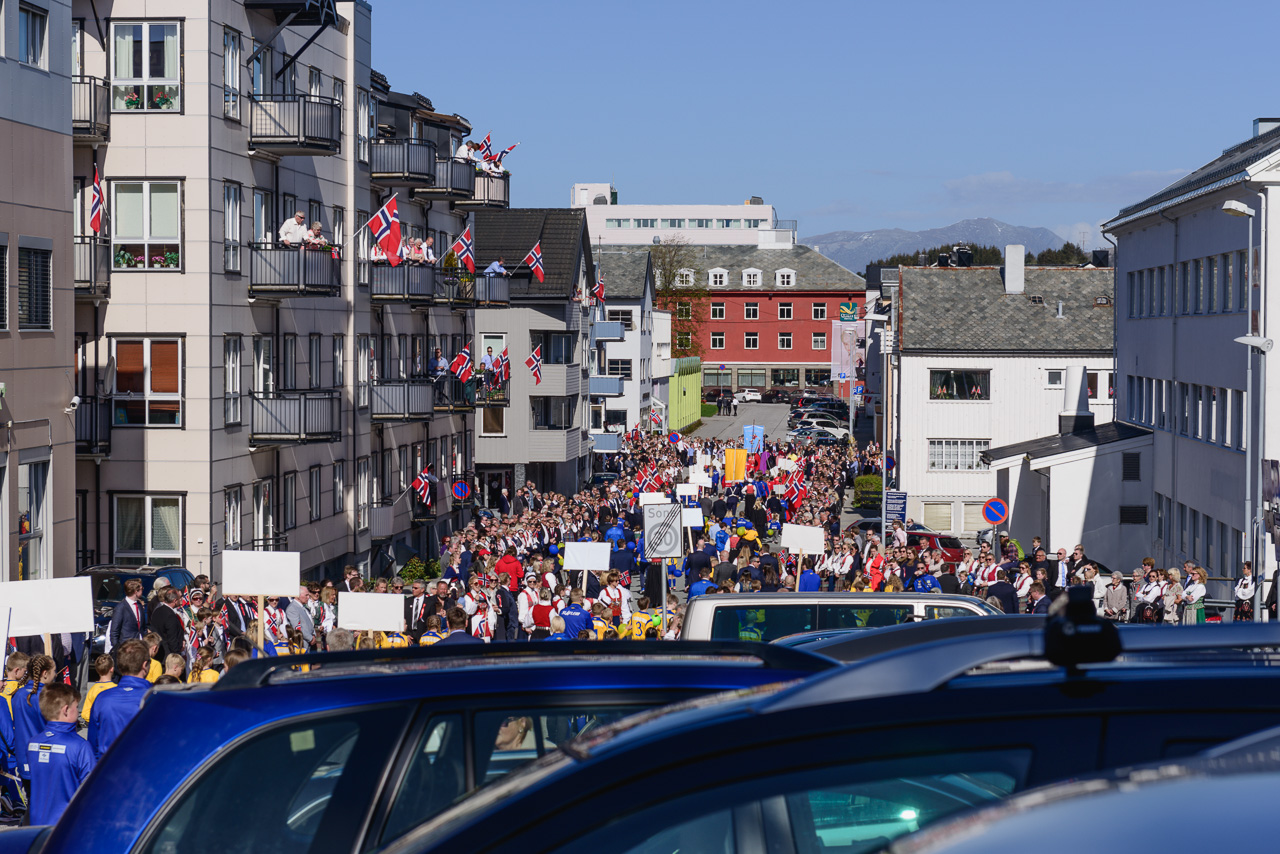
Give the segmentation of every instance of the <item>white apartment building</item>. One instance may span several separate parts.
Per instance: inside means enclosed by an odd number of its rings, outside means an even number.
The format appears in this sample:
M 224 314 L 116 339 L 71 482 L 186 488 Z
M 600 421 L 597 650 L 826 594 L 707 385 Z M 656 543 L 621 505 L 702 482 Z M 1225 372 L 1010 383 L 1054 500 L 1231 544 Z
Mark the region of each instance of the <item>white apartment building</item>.
M 648 249 L 619 246 L 597 246 L 595 254 L 597 268 L 606 281 L 606 303 L 593 309 L 598 320 L 621 323 L 623 339 L 605 342 L 603 359 L 591 381 L 593 401 L 591 427 L 593 431 L 625 432 L 637 424 L 648 425 L 654 389 L 653 362 L 654 345 L 653 316 L 654 287 L 652 266 Z
M 78 445 L 77 497 L 79 563 L 178 564 L 217 577 L 226 548 L 285 549 L 301 552 L 304 572 L 335 575 L 348 562 L 380 573 L 393 544 L 428 553 L 435 536 L 457 525 L 459 508 L 449 498 L 452 480 L 470 478 L 472 403 L 429 381 L 429 357 L 438 346 L 448 360 L 468 339 L 475 304 L 506 299 L 440 267 L 371 263 L 366 220 L 395 192 L 405 236 L 434 237 L 437 255 L 462 230 L 468 207 L 506 204 L 506 176 L 481 191 L 473 171 L 455 169 L 450 154 L 471 128 L 462 117 L 437 113 L 425 97 L 398 94 L 370 67 L 372 6 L 362 0 L 311 3 L 294 0 L 201 0 L 169 18 L 146 0 L 118 0 L 110 6 L 75 0 L 75 197 L 77 384 L 94 428 Z M 282 242 L 278 232 L 298 211 L 338 249 L 305 251 Z M 430 511 L 404 490 L 429 462 L 440 481 Z M 96 166 L 107 200 L 102 235 L 88 229 L 89 201 Z
M 1016 247 L 1009 268 L 902 268 L 894 309 L 889 396 L 892 448 L 897 464 L 898 489 L 908 492 L 907 515 L 936 530 L 967 534 L 989 527 L 981 518 L 982 505 L 997 494 L 996 474 L 980 459 L 986 450 L 1057 433 L 1067 367 L 1082 366 L 1089 386 L 1089 406 L 1098 425 L 1111 420 L 1112 323 L 1110 270 L 1083 268 L 1022 268 L 1023 253 Z
M 649 204 L 619 204 L 617 190 L 611 184 L 593 183 L 575 183 L 571 189 L 570 207 L 586 209 L 589 230 L 605 244 L 645 245 L 677 237 L 690 244 L 761 245 L 765 242 L 787 245 L 795 243 L 795 220 L 777 221 L 774 207 L 755 196 L 740 204 L 715 205 Z

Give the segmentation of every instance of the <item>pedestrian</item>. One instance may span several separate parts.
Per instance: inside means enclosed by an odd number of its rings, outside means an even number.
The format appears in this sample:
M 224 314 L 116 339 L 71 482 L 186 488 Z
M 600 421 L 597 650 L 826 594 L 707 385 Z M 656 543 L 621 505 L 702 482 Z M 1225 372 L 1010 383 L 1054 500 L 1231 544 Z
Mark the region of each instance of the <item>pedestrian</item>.
M 145 696 L 153 685 L 145 678 L 152 660 L 147 647 L 142 641 L 133 640 L 124 642 L 117 656 L 117 665 L 122 675 L 118 687 L 100 694 L 95 701 L 93 714 L 88 732 L 88 742 L 99 760 L 128 723 L 136 715 Z
M 28 746 L 28 759 L 31 766 L 31 794 L 26 823 L 35 826 L 47 826 L 55 824 L 66 808 L 79 786 L 95 765 L 94 752 L 87 742 L 76 734 L 80 695 L 73 687 L 61 683 L 48 685 L 40 697 L 40 713 L 48 723 Z

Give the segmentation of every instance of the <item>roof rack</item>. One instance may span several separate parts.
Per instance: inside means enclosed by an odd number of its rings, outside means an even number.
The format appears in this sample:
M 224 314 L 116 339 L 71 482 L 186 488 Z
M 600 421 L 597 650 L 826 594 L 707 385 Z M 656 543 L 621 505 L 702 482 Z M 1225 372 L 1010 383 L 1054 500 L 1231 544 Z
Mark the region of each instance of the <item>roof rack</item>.
M 656 661 L 675 658 L 704 659 L 744 658 L 759 661 L 764 667 L 814 673 L 837 667 L 839 663 L 828 657 L 792 648 L 763 643 L 722 641 L 666 641 L 651 644 L 626 641 L 555 641 L 551 642 L 518 642 L 487 644 L 478 648 L 475 644 L 328 652 L 251 659 L 235 666 L 213 685 L 213 690 L 229 690 L 267 685 L 277 676 L 293 679 L 358 677 L 363 673 L 404 673 L 446 667 L 450 669 L 477 664 L 491 666 L 550 659 L 614 660 L 651 659 Z M 295 670 L 301 665 L 310 665 L 307 671 Z
M 933 691 L 974 668 L 1003 661 L 1045 658 L 1045 631 L 1030 630 L 939 641 L 888 653 L 842 667 L 826 675 L 819 676 L 758 706 L 760 712 L 773 712 L 830 703 Z M 1237 623 L 1223 626 L 1118 626 L 1121 643 L 1120 654 L 1131 653 L 1195 651 L 1280 646 L 1280 624 Z

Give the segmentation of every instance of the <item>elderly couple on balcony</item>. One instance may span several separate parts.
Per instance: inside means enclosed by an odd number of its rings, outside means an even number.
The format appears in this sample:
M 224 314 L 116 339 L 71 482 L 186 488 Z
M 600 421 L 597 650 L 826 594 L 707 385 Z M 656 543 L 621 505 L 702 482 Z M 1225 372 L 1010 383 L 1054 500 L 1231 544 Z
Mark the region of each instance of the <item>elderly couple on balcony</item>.
M 294 215 L 285 221 L 279 229 L 279 239 L 284 246 L 289 248 L 324 249 L 331 249 L 331 244 L 323 234 L 323 228 L 319 221 L 314 221 L 309 229 L 305 226 L 305 214 L 301 211 L 297 211 Z

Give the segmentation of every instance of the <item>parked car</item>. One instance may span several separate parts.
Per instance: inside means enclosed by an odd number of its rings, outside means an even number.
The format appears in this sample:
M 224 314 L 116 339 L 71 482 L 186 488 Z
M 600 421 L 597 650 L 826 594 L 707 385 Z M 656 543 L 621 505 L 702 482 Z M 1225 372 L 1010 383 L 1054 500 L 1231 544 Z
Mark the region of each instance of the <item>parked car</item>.
M 795 685 L 709 698 L 631 718 L 570 743 L 560 753 L 511 775 L 415 828 L 379 854 L 432 854 L 454 852 L 554 851 L 571 854 L 709 851 L 869 852 L 943 818 L 1045 783 L 1097 773 L 1105 768 L 1188 754 L 1249 731 L 1280 712 L 1280 678 L 1248 652 L 1255 645 L 1276 648 L 1277 634 L 1260 625 L 1198 626 L 1086 632 L 1051 621 L 1044 630 L 1005 633 L 917 646 L 823 673 Z M 1000 851 L 1048 848 L 1058 827 L 1074 822 L 1071 850 L 1151 850 L 1159 819 L 1172 805 L 1205 804 L 1199 791 L 1180 788 L 1177 794 L 1104 813 L 1079 804 L 1054 822 L 1011 822 Z M 1221 847 L 1225 825 L 1207 817 L 1233 814 L 1233 822 L 1266 823 L 1244 806 L 1265 798 L 1270 777 L 1259 777 L 1201 815 L 1171 824 L 1201 824 L 1214 835 L 1195 834 L 1202 851 Z M 1125 847 L 1113 847 L 1099 827 L 1134 826 Z M 962 851 L 990 851 L 988 835 L 973 835 Z M 1262 839 L 1244 850 L 1271 850 L 1273 835 Z M 1119 636 L 1122 640 L 1104 651 L 1093 644 Z
M 618 472 L 596 472 L 591 479 L 591 485 L 593 488 L 606 487 L 613 484 L 619 477 Z
M 762 402 L 767 403 L 790 403 L 791 394 L 785 390 L 781 389 L 771 389 L 762 393 Z
M 724 594 L 690 599 L 686 607 L 681 638 L 688 640 L 734 640 L 745 639 L 769 641 L 800 632 L 841 628 L 865 628 L 950 617 L 1000 615 L 999 611 L 980 599 L 969 596 L 909 593 L 870 593 L 806 592 L 779 597 L 756 594 Z
M 732 396 L 740 403 L 751 402 L 762 402 L 762 396 L 759 390 L 753 389 L 741 389 Z
M 213 685 L 168 686 L 151 692 L 139 713 L 98 764 L 40 848 L 42 854 L 145 851 L 217 854 L 228 851 L 367 851 L 387 844 L 464 796 L 549 753 L 559 745 L 636 712 L 717 692 L 796 680 L 835 666 L 830 659 L 765 644 L 612 644 L 569 642 L 463 645 L 321 654 L 244 662 Z M 0 853 L 28 849 L 8 846 L 10 837 L 0 832 Z
M 951 565 L 958 565 L 963 559 L 964 544 L 957 538 L 949 534 L 929 531 L 908 531 L 907 546 L 918 549 L 937 549 L 943 554 L 943 563 Z
M 840 440 L 846 440 L 850 434 L 845 427 L 808 424 L 790 430 L 786 435 L 789 439 L 796 439 L 828 435 Z
M 76 571 L 76 577 L 90 577 L 94 611 L 95 629 L 89 660 L 106 650 L 107 631 L 116 607 L 124 597 L 124 583 L 130 579 L 138 579 L 142 583 L 144 599 L 149 596 L 157 580 L 164 577 L 174 588 L 181 589 L 191 586 L 194 582 L 194 575 L 182 566 L 141 567 L 107 564 L 101 564 Z M 92 673 L 89 678 L 97 678 Z
M 702 393 L 702 401 L 705 403 L 714 404 L 718 402 L 721 397 L 732 397 L 732 392 L 730 389 L 721 387 L 715 387 L 711 388 L 703 388 Z
M 1043 615 L 1006 614 L 997 616 L 972 616 L 935 619 L 877 628 L 851 629 L 831 629 L 800 633 L 779 638 L 774 643 L 824 655 L 846 663 L 854 662 L 926 643 L 969 637 L 974 635 L 1043 629 L 1047 617 Z
M 856 530 L 866 534 L 870 532 L 880 533 L 882 521 L 880 517 L 858 519 L 846 526 L 844 530 L 846 533 Z M 936 533 L 930 528 L 914 521 L 907 529 L 909 533 L 913 532 Z
M 841 421 L 834 416 L 824 412 L 819 411 L 817 412 L 809 412 L 802 415 L 796 426 L 806 426 L 823 427 L 847 431 L 847 421 Z

